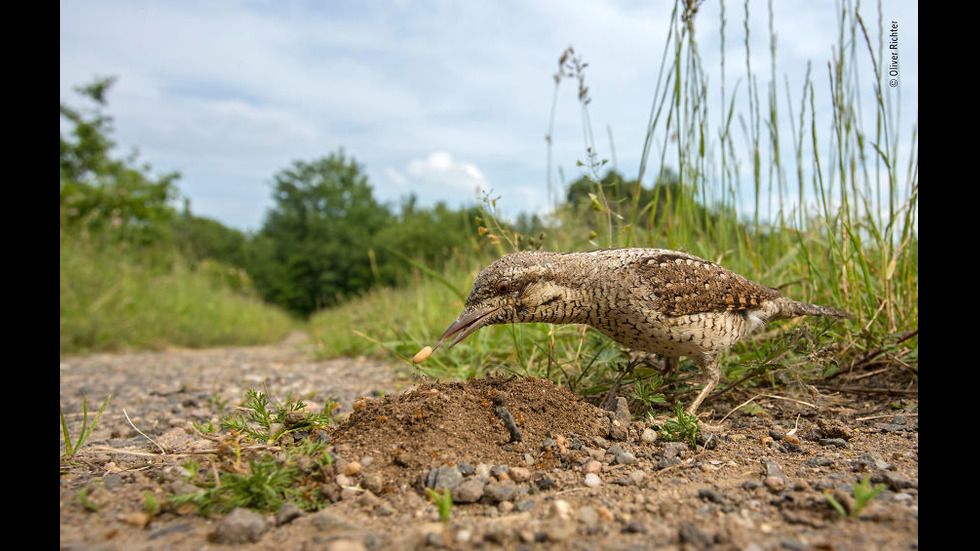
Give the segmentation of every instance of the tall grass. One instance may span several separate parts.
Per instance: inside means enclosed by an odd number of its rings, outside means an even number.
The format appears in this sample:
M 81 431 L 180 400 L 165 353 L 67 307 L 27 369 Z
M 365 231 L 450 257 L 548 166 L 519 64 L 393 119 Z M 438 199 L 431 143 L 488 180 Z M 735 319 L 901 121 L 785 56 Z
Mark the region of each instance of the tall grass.
M 174 249 L 167 246 L 136 248 L 117 242 L 109 244 L 97 237 L 70 235 L 62 233 L 60 252 L 60 353 L 65 354 L 128 349 L 157 349 L 169 346 L 194 347 L 269 343 L 282 339 L 288 332 L 301 326 L 282 311 L 264 303 L 250 292 L 244 274 L 213 263 L 192 266 Z
M 732 56 L 745 55 L 745 75 L 734 87 L 721 78 L 717 113 L 709 103 L 708 81 L 694 33 L 699 1 L 675 2 L 647 124 L 638 178 L 649 187 L 659 185 L 673 166 L 681 184 L 679 194 L 656 194 L 653 204 L 640 204 L 638 191 L 632 202 L 612 202 L 599 184 L 605 163 L 595 143 L 590 121 L 586 63 L 572 48 L 563 53 L 555 80 L 557 98 L 563 81 L 574 80 L 581 105 L 585 144 L 581 165 L 593 183 L 592 212 L 587 219 L 580 211 L 558 211 L 543 246 L 554 251 L 623 246 L 675 247 L 718 262 L 798 299 L 836 306 L 854 313 L 856 320 L 761 346 L 750 341 L 733 350 L 738 362 L 770 365 L 788 349 L 819 345 L 821 334 L 845 344 L 832 363 L 845 365 L 902 344 L 895 356 L 917 357 L 918 290 L 917 199 L 917 122 L 909 130 L 899 126 L 896 107 L 882 90 L 885 30 L 880 5 L 873 25 L 848 2 L 840 3 L 838 42 L 825 68 L 808 67 L 803 82 L 784 82 L 785 102 L 781 101 L 775 39 L 778 23 L 768 3 L 769 81 L 761 87 L 759 69 L 752 64 L 748 1 L 743 4 L 741 25 L 732 27 L 730 7 L 722 1 L 720 23 L 722 75 Z M 364 346 L 375 346 L 406 359 L 423 344 L 431 344 L 458 314 L 473 276 L 485 260 L 526 246 L 495 213 L 496 199 L 486 200 L 481 235 L 470 257 L 455 264 L 441 277 L 451 281 L 453 291 L 424 277 L 412 289 L 375 291 L 351 305 L 315 316 L 313 326 L 327 355 L 350 351 L 332 346 L 325 334 L 359 331 Z M 624 355 L 607 340 L 581 328 L 518 325 L 480 331 L 450 351 L 432 355 L 438 376 L 465 376 L 491 369 L 546 376 L 594 392 L 641 380 L 641 372 L 622 370 Z M 548 193 L 551 198 L 552 129 L 556 112 L 553 106 L 548 137 Z M 866 129 L 864 90 L 871 82 L 872 126 Z M 816 109 L 818 93 L 830 98 L 830 114 Z M 742 33 L 740 44 L 729 37 Z

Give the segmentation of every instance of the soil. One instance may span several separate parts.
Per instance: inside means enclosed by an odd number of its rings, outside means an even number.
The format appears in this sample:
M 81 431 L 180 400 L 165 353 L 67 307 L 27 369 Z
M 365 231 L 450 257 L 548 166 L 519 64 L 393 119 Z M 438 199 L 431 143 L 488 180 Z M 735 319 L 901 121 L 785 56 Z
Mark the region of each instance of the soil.
M 654 437 L 654 423 L 629 418 L 622 399 L 618 411 L 604 411 L 544 379 L 492 376 L 461 382 L 422 381 L 412 369 L 367 359 L 312 360 L 304 337 L 295 334 L 280 345 L 260 347 L 109 354 L 60 358 L 60 405 L 73 436 L 82 424 L 82 395 L 87 396 L 90 420 L 106 396 L 112 396 L 94 431 L 71 463 L 62 461 L 60 480 L 61 549 L 438 549 L 906 549 L 918 547 L 918 457 L 917 374 L 908 371 L 880 370 L 852 374 L 862 385 L 798 392 L 739 388 L 705 404 L 700 412 L 703 434 L 696 448 Z M 200 516 L 194 507 L 167 505 L 168 495 L 193 492 L 182 465 L 194 457 L 207 469 L 218 443 L 192 428 L 224 418 L 251 387 L 275 397 L 302 397 L 314 412 L 333 399 L 344 420 L 319 438 L 328 438 L 334 462 L 322 471 L 320 491 L 334 503 L 315 513 L 286 507 L 274 513 Z M 832 507 L 826 495 L 853 509 L 854 488 L 866 477 L 885 488 L 858 513 L 845 517 Z M 453 488 L 454 502 L 448 522 L 443 523 L 423 487 Z M 150 495 L 161 506 L 153 515 L 144 512 Z M 735 407 L 750 399 L 759 406 L 748 413 Z

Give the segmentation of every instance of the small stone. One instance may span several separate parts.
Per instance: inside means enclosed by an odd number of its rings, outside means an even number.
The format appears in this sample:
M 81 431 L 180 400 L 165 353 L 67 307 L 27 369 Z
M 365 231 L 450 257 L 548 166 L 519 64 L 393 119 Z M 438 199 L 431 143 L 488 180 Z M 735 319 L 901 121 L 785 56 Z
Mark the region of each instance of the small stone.
M 664 458 L 671 459 L 679 457 L 685 452 L 686 452 L 688 448 L 687 444 L 680 442 L 670 442 L 665 445 L 664 452 Z
M 133 526 L 143 527 L 147 525 L 151 519 L 150 515 L 144 512 L 133 512 L 126 514 L 120 514 L 118 518 L 122 521 Z
M 282 526 L 302 516 L 302 511 L 299 507 L 292 503 L 283 504 L 276 513 L 275 520 L 276 526 Z
M 512 501 L 517 493 L 517 485 L 511 480 L 504 480 L 502 481 L 492 482 L 484 487 L 484 494 L 491 503 L 497 503 L 505 501 Z
M 785 490 L 786 486 L 786 481 L 782 478 L 778 476 L 767 476 L 763 481 L 763 483 L 770 492 L 776 493 Z
M 611 440 L 620 441 L 626 441 L 628 438 L 628 432 L 627 427 L 618 423 L 617 421 L 613 420 L 610 424 L 609 436 Z
M 656 431 L 648 427 L 643 430 L 640 436 L 640 441 L 647 444 L 651 444 L 656 442 L 658 436 Z
M 348 475 L 340 474 L 335 477 L 334 481 L 341 487 L 349 487 L 354 485 L 353 481 Z
M 340 486 L 334 482 L 326 483 L 320 486 L 318 491 L 324 496 L 332 502 L 335 503 L 341 500 L 341 495 L 342 491 Z
M 584 479 L 584 485 L 591 488 L 598 488 L 601 484 L 601 480 L 597 474 L 593 473 L 587 473 Z
M 525 482 L 530 478 L 531 474 L 530 470 L 526 468 L 522 467 L 510 467 L 509 471 L 511 479 L 518 483 Z
M 556 486 L 556 480 L 545 471 L 537 471 L 532 475 L 531 482 L 538 490 L 544 491 L 552 489 Z
M 839 439 L 848 440 L 854 437 L 854 432 L 842 422 L 838 420 L 830 419 L 818 418 L 817 422 L 821 435 L 826 439 Z
M 634 520 L 627 523 L 624 527 L 622 531 L 625 533 L 646 533 L 647 531 L 646 527 L 638 520 Z
M 438 490 L 443 489 L 452 489 L 459 485 L 463 480 L 463 476 L 455 466 L 447 465 L 431 468 L 426 479 L 426 486 L 430 488 Z
M 537 506 L 534 501 L 528 499 L 524 499 L 517 502 L 515 508 L 519 512 L 524 512 L 532 510 Z
M 361 487 L 379 496 L 384 490 L 384 483 L 380 473 L 366 473 L 361 480 Z
M 623 451 L 615 456 L 615 463 L 624 465 L 633 464 L 637 462 L 637 458 L 631 453 L 627 451 Z
M 624 397 L 617 397 L 614 412 L 614 420 L 619 422 L 618 423 L 625 427 L 629 425 L 631 421 L 631 414 L 628 407 L 628 400 Z
M 213 542 L 223 544 L 237 544 L 257 542 L 268 528 L 269 524 L 263 515 L 252 510 L 241 508 L 236 508 L 218 523 L 215 532 L 210 536 Z
M 724 503 L 724 498 L 722 494 L 715 490 L 710 488 L 704 488 L 698 490 L 698 497 L 714 503 Z
M 451 490 L 453 501 L 457 503 L 473 503 L 480 500 L 483 497 L 485 484 L 483 480 L 478 478 L 468 478 Z

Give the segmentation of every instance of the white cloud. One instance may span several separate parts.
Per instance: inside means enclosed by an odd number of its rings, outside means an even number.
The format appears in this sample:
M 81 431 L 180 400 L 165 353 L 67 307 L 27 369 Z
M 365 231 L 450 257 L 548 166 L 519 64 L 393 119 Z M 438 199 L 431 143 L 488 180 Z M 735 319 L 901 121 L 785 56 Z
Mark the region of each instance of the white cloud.
M 487 180 L 483 173 L 475 164 L 463 161 L 456 161 L 449 152 L 440 151 L 432 153 L 424 159 L 414 159 L 407 164 L 407 171 L 416 186 L 434 191 L 441 188 L 446 191 L 461 193 L 474 193 L 479 189 L 485 189 L 487 185 Z M 444 195 L 438 191 L 435 195 Z

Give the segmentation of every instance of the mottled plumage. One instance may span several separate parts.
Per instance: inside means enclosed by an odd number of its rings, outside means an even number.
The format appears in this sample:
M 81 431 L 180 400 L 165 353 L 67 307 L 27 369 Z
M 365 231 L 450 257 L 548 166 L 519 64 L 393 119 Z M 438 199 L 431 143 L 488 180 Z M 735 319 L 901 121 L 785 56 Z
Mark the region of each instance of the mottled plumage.
M 442 335 L 439 345 L 448 340 L 450 348 L 478 329 L 487 325 L 526 322 L 569 323 L 590 325 L 625 346 L 635 350 L 658 354 L 669 359 L 685 356 L 693 359 L 707 375 L 703 389 L 688 409 L 692 414 L 720 380 L 717 355 L 769 321 L 805 315 L 838 317 L 852 317 L 846 312 L 792 300 L 781 296 L 777 290 L 758 284 L 719 265 L 686 253 L 662 249 L 622 248 L 576 253 L 529 251 L 510 254 L 495 261 L 478 274 L 461 316 Z

